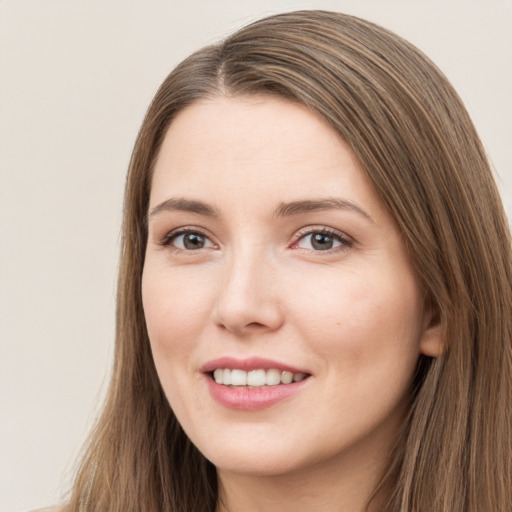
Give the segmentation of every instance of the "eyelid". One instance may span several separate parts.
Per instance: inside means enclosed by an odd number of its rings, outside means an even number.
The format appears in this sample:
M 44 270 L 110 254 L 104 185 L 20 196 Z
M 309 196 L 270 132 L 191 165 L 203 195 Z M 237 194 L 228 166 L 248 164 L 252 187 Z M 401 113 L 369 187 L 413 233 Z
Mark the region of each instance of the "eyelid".
M 298 249 L 316 254 L 321 253 L 329 254 L 345 250 L 351 247 L 355 244 L 355 240 L 344 232 L 331 227 L 320 225 L 305 226 L 295 233 L 290 247 L 294 249 Z M 178 251 L 190 253 L 206 249 L 219 248 L 218 244 L 214 242 L 213 238 L 203 230 L 205 229 L 190 225 L 192 226 L 182 226 L 174 229 L 166 233 L 158 243 L 160 245 Z M 342 245 L 330 249 L 320 250 L 308 249 L 297 247 L 298 242 L 307 236 L 313 234 L 324 234 L 337 239 Z M 212 244 L 211 246 L 194 250 L 181 249 L 172 245 L 173 240 L 184 234 L 197 234 L 204 237 Z
M 212 239 L 212 237 L 205 233 L 205 230 L 196 226 L 181 226 L 170 231 L 166 233 L 162 239 L 158 243 L 162 246 L 170 248 L 177 251 L 190 252 L 196 252 L 191 250 L 181 249 L 177 247 L 172 246 L 172 242 L 177 238 L 182 235 L 187 234 L 197 234 L 201 236 L 210 241 L 214 248 L 218 248 L 218 244 L 215 243 Z M 210 249 L 213 247 L 208 247 L 205 249 Z M 198 251 L 202 249 L 197 249 Z
M 335 252 L 343 251 L 351 247 L 355 244 L 355 240 L 344 232 L 327 226 L 317 225 L 306 226 L 295 233 L 291 248 L 295 248 L 317 254 L 331 254 Z M 306 249 L 298 247 L 296 247 L 299 241 L 307 236 L 313 234 L 324 234 L 335 238 L 342 242 L 340 246 L 334 248 L 323 250 Z

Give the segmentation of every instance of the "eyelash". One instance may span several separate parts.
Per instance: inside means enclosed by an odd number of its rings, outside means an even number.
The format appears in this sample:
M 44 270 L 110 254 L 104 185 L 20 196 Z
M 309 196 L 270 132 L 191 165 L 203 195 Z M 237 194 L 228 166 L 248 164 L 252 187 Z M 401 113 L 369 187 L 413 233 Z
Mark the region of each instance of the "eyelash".
M 325 253 L 330 254 L 346 250 L 354 245 L 354 240 L 342 232 L 339 231 L 332 228 L 324 227 L 317 227 L 311 226 L 302 229 L 297 234 L 294 241 L 291 246 L 292 248 L 301 249 L 313 253 Z M 299 242 L 309 236 L 313 236 L 314 235 L 320 235 L 328 237 L 340 243 L 338 246 L 327 249 L 319 250 L 302 248 L 298 247 Z
M 341 232 L 331 228 L 325 227 L 310 227 L 304 228 L 297 233 L 290 247 L 294 249 L 301 249 L 313 253 L 331 253 L 346 250 L 354 245 L 354 240 Z M 185 227 L 168 233 L 160 243 L 162 246 L 171 248 L 175 251 L 186 252 L 195 252 L 195 250 L 175 247 L 171 244 L 182 235 L 196 235 L 203 238 L 211 243 L 213 247 L 217 247 L 215 243 L 199 229 L 192 227 Z M 297 245 L 308 236 L 320 235 L 328 237 L 339 243 L 338 246 L 327 249 L 318 250 L 302 248 Z
M 169 232 L 160 243 L 162 246 L 171 248 L 176 251 L 187 252 L 194 252 L 194 250 L 190 249 L 189 250 L 176 247 L 171 244 L 178 238 L 183 235 L 196 235 L 210 241 L 210 242 L 215 246 L 208 236 L 204 234 L 201 230 L 193 227 L 184 227 L 174 231 Z

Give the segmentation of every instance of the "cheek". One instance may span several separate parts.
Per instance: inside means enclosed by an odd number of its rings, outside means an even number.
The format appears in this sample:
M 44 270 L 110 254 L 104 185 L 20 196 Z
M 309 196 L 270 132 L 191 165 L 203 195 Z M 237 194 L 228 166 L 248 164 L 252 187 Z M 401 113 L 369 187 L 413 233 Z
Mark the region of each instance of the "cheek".
M 315 354 L 325 399 L 333 413 L 327 412 L 323 421 L 332 426 L 332 432 L 343 433 L 347 429 L 356 436 L 368 433 L 377 425 L 388 425 L 393 429 L 403 415 L 409 402 L 412 379 L 420 351 L 419 344 L 422 330 L 420 294 L 414 279 L 395 285 L 393 280 L 384 280 L 366 273 L 353 273 L 325 286 L 321 294 L 311 294 L 302 305 L 302 315 L 298 315 L 298 327 L 309 350 Z
M 399 279 L 390 278 L 385 275 L 368 272 L 341 272 L 338 280 L 325 281 L 325 285 L 315 293 L 310 292 L 312 283 L 302 280 L 301 289 L 296 295 L 295 309 L 302 312 L 297 315 L 299 330 L 310 335 L 312 341 L 317 340 L 310 345 L 322 355 L 325 360 L 336 361 L 338 366 L 342 366 L 346 375 L 352 374 L 351 370 L 364 369 L 369 363 L 376 369 L 387 371 L 403 364 L 414 365 L 419 353 L 419 345 L 422 329 L 422 309 L 421 296 L 415 277 L 406 273 Z
M 199 329 L 203 326 L 204 317 L 208 315 L 213 295 L 210 291 L 207 277 L 198 273 L 175 271 L 171 269 L 160 269 L 155 265 L 147 265 L 144 270 L 142 281 L 142 292 L 143 306 L 150 339 L 160 342 L 165 338 L 169 342 L 177 339 L 184 341 L 184 335 Z
M 148 334 L 155 364 L 161 381 L 166 391 L 170 388 L 170 381 L 179 378 L 179 372 L 190 367 L 190 358 L 194 348 L 194 341 L 199 335 L 204 324 L 202 320 L 205 316 L 205 295 L 198 292 L 204 287 L 197 286 L 197 281 L 193 279 L 180 278 L 180 273 L 147 266 L 144 271 L 142 282 L 142 295 L 144 312 Z
M 195 388 L 190 386 L 190 375 L 197 375 L 196 363 L 193 359 L 199 337 L 205 324 L 204 319 L 208 317 L 209 298 L 205 286 L 197 286 L 199 281 L 192 276 L 183 275 L 183 272 L 174 272 L 169 268 L 147 265 L 144 270 L 142 282 L 142 297 L 147 329 L 154 361 L 158 376 L 171 407 L 182 422 L 187 423 L 189 414 L 183 389 L 189 389 L 188 395 L 196 405 L 202 402 L 194 396 Z

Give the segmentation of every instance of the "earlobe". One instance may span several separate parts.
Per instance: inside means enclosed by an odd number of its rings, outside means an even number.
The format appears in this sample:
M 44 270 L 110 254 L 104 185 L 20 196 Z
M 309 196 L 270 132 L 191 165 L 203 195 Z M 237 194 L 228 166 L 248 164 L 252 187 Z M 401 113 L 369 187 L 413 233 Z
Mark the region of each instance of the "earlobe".
M 430 327 L 425 331 L 424 331 L 420 345 L 420 352 L 424 355 L 430 357 L 437 358 L 444 354 L 445 349 L 445 345 L 442 333 L 441 324 L 434 326 Z
M 420 344 L 420 352 L 426 356 L 436 358 L 440 357 L 445 351 L 446 346 L 445 343 L 444 329 L 442 327 L 441 317 L 437 305 L 431 304 L 427 308 L 425 315 L 424 328 Z

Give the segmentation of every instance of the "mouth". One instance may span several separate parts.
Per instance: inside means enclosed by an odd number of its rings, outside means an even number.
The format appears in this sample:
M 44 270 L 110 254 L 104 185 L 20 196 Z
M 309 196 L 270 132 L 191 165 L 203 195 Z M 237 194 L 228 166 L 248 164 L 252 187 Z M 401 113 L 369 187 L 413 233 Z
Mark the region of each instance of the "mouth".
M 309 374 L 302 372 L 295 372 L 273 368 L 268 369 L 260 368 L 247 371 L 239 368 L 217 368 L 209 373 L 210 377 L 218 384 L 235 388 L 241 388 L 254 389 L 284 385 L 300 382 L 309 377 Z
M 247 359 L 241 359 L 229 357 L 223 357 L 208 362 L 200 370 L 206 378 L 207 386 L 211 395 L 219 404 L 232 410 L 255 411 L 268 408 L 282 401 L 289 399 L 298 394 L 307 387 L 310 378 L 314 376 L 303 368 L 298 368 L 280 362 L 258 357 L 251 357 Z

